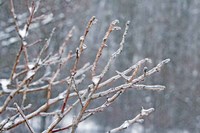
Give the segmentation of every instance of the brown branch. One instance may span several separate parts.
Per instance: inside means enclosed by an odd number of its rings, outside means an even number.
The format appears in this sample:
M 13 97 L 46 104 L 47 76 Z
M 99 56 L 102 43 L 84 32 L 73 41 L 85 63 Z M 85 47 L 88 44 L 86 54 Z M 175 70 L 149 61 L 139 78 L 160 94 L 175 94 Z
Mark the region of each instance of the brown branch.
M 13 98 L 19 91 L 22 87 L 25 83 L 26 84 L 27 79 L 26 79 L 21 82 L 23 83 L 19 83 L 21 84 L 17 87 L 18 88 L 10 93 L 10 94 L 6 99 L 4 103 L 0 108 L 0 114 L 5 110 L 9 103 Z
M 91 74 L 92 72 L 92 77 L 95 76 L 95 72 L 97 65 L 98 62 L 100 57 L 102 54 L 104 47 L 107 46 L 106 44 L 109 36 L 112 31 L 116 29 L 116 26 L 115 25 L 120 21 L 116 20 L 112 22 L 109 27 L 104 37 L 100 47 L 96 55 L 95 62 L 94 60 L 93 66 L 91 72 L 92 70 Z
M 14 63 L 12 71 L 10 76 L 10 80 L 12 80 L 14 75 L 16 71 L 16 68 L 19 62 L 21 53 L 24 52 L 25 59 L 26 63 L 26 66 L 28 66 L 28 57 L 27 50 L 25 44 L 26 46 L 26 42 L 24 42 L 24 37 L 26 36 L 29 29 L 29 27 L 32 21 L 33 15 L 34 17 L 35 10 L 34 1 L 32 4 L 32 11 L 30 15 L 26 25 L 25 25 L 23 30 L 20 30 L 19 27 L 16 14 L 15 15 L 14 3 L 13 5 L 13 0 L 10 0 L 11 10 L 12 15 L 13 15 L 15 26 L 16 31 L 21 40 L 21 44 L 20 49 L 16 57 L 15 63 Z
M 12 80 L 14 76 L 14 75 L 16 72 L 16 68 L 19 62 L 20 56 L 23 50 L 23 44 L 21 44 L 18 54 L 16 56 L 15 63 L 14 63 L 12 71 L 10 76 L 10 80 Z
M 123 48 L 125 37 L 127 33 L 129 22 L 127 22 L 125 31 L 120 44 L 120 48 L 114 53 L 110 59 L 102 72 L 99 77 L 98 81 L 95 83 L 94 79 L 93 79 L 94 87 L 88 96 L 87 100 L 86 100 L 84 105 L 83 106 L 74 123 L 72 127 L 72 131 L 70 132 L 74 133 L 76 129 L 77 125 L 80 121 L 87 108 L 90 104 L 92 100 L 91 98 L 93 94 L 97 90 L 98 86 L 105 74 L 108 69 L 108 67 L 109 67 L 112 60 L 119 54 L 120 54 Z M 99 58 L 106 43 L 106 41 L 109 35 L 115 27 L 114 27 L 117 22 L 118 21 L 113 21 L 110 26 L 108 31 L 105 36 L 105 39 L 101 46 L 102 46 L 99 50 L 97 54 L 97 58 L 94 60 L 98 61 L 98 57 Z M 93 69 L 91 70 L 95 70 L 94 64 L 93 65 Z M 92 78 L 97 78 L 98 77 L 94 77 Z
M 67 90 L 66 95 L 66 96 L 63 102 L 63 103 L 61 110 L 62 115 L 63 114 L 68 100 L 69 98 L 70 91 L 72 83 L 72 77 L 69 85 L 69 87 L 68 85 L 66 92 Z
M 130 21 L 127 21 L 125 30 L 124 31 L 122 39 L 120 43 L 120 45 L 119 49 L 115 52 L 113 53 L 108 62 L 104 68 L 99 76 L 97 76 L 93 77 L 93 83 L 95 84 L 95 88 L 93 89 L 89 95 L 91 97 L 99 87 L 98 87 L 102 79 L 106 73 L 108 71 L 111 64 L 114 59 L 122 52 L 125 41 L 125 38 L 127 34 L 129 26 Z M 114 27 L 116 23 L 114 20 L 111 24 L 112 25 L 108 28 L 111 30 L 113 30 Z M 96 84 L 94 81 L 97 79 L 97 80 Z M 107 33 L 108 35 L 111 33 Z M 94 69 L 94 65 L 93 63 L 93 67 Z M 96 79 L 94 79 L 95 77 Z M 97 54 L 98 56 L 98 53 Z
M 25 62 L 25 68 L 28 69 L 30 68 L 28 68 L 29 60 L 26 44 L 25 46 L 24 44 L 23 49 L 24 56 Z M 25 42 L 24 41 L 24 43 L 25 43 Z
M 28 9 L 30 14 L 22 30 L 20 30 L 14 8 L 13 0 L 10 0 L 11 10 L 14 20 L 16 31 L 21 40 L 21 45 L 16 57 L 10 77 L 9 83 L 3 84 L 4 89 L 0 93 L 0 95 L 8 94 L 8 96 L 0 108 L 0 114 L 6 110 L 20 112 L 7 119 L 3 120 L 0 124 L 0 132 L 3 131 L 9 130 L 23 123 L 27 125 L 30 131 L 34 132 L 27 120 L 29 120 L 37 116 L 54 117 L 46 129 L 44 129 L 43 133 L 57 132 L 70 129 L 72 133 L 75 133 L 76 129 L 80 122 L 84 121 L 98 112 L 104 111 L 109 106 L 122 94 L 128 89 L 132 88 L 137 89 L 143 89 L 157 91 L 162 90 L 166 87 L 159 85 L 151 85 L 139 84 L 152 74 L 159 71 L 164 64 L 169 62 L 168 58 L 150 70 L 144 69 L 142 75 L 138 75 L 142 65 L 150 61 L 148 58 L 141 60 L 134 65 L 121 72 L 116 71 L 116 75 L 106 79 L 105 75 L 109 70 L 113 62 L 116 58 L 123 50 L 129 26 L 129 20 L 126 24 L 119 47 L 111 56 L 103 69 L 98 76 L 96 70 L 100 59 L 103 53 L 103 49 L 107 46 L 106 44 L 112 31 L 120 29 L 120 27 L 116 26 L 118 20 L 112 22 L 108 28 L 101 43 L 101 45 L 96 54 L 95 60 L 92 65 L 87 63 L 79 68 L 78 65 L 82 57 L 81 56 L 86 46 L 84 43 L 91 27 L 95 22 L 95 17 L 92 17 L 89 21 L 85 29 L 83 36 L 80 37 L 80 42 L 79 46 L 74 53 L 70 52 L 65 56 L 65 50 L 72 35 L 73 27 L 66 36 L 62 44 L 60 45 L 58 50 L 55 54 L 51 53 L 44 54 L 49 46 L 55 30 L 54 27 L 49 37 L 36 57 L 36 61 L 32 58 L 26 50 L 30 47 L 42 41 L 38 40 L 28 45 L 25 39 L 28 34 L 32 21 L 40 19 L 42 15 L 35 19 L 34 15 L 38 7 L 40 2 L 32 2 L 32 5 Z M 35 93 L 41 91 L 47 91 L 47 102 L 40 105 L 37 109 L 33 110 L 26 115 L 22 112 L 29 107 L 24 105 L 26 98 L 27 93 Z M 142 119 L 153 111 L 153 109 L 146 110 L 142 109 L 141 113 L 133 119 L 127 121 L 119 127 L 112 130 L 110 132 L 119 131 Z M 55 129 L 64 117 L 79 107 L 79 102 L 82 106 L 73 121 L 64 127 Z M 72 57 L 76 59 L 68 64 L 73 65 L 70 71 L 70 75 L 60 79 L 59 74 L 63 71 L 64 65 L 70 61 Z M 9 104 L 14 97 L 19 93 L 23 94 L 22 102 L 22 106 L 21 108 L 15 103 L 16 108 Z M 85 89 L 81 84 L 86 77 L 85 76 L 89 70 L 91 70 L 92 80 L 90 84 L 89 83 Z M 58 90 L 59 93 L 53 98 L 52 91 L 57 85 L 61 85 L 63 83 L 67 83 L 67 88 Z M 101 105 L 93 108 L 89 108 L 91 104 L 95 102 L 98 99 L 102 100 L 105 96 L 110 97 Z M 112 83 L 121 79 L 126 79 L 124 83 L 117 86 L 111 86 Z M 24 54 L 24 59 L 23 64 L 18 65 L 22 54 Z M 35 75 L 41 68 L 46 68 L 42 74 Z M 106 91 L 102 88 L 106 86 L 110 87 Z M 61 105 L 61 107 L 56 109 L 54 105 Z M 33 80 L 34 75 L 38 76 L 38 78 Z M 10 91 L 5 91 L 8 85 Z M 52 111 L 46 111 L 51 107 Z M 53 72 L 51 68 L 56 68 Z M 28 6 L 29 6 L 28 1 L 26 1 Z M 19 117 L 20 114 L 23 117 Z
M 90 113 L 88 114 L 81 119 L 80 122 L 85 121 L 85 120 L 93 115 L 98 112 L 102 112 L 105 108 L 111 105 L 116 98 L 117 100 L 117 97 L 123 92 L 118 92 L 110 98 L 108 98 L 106 102 L 102 105 L 101 106 L 94 109 L 90 109 L 85 111 L 85 113 Z M 74 125 L 72 124 L 69 125 L 63 128 L 54 129 L 52 132 L 58 132 L 66 130 L 72 127 Z
M 14 104 L 16 107 L 18 111 L 22 117 L 25 121 L 26 124 L 28 128 L 31 132 L 31 133 L 35 133 L 33 129 L 30 125 L 26 117 L 21 109 L 18 105 L 19 104 L 15 103 Z
M 141 65 L 138 65 L 133 72 L 129 80 L 128 81 L 128 82 L 132 82 L 136 76 L 139 70 L 140 66 Z
M 89 30 L 93 24 L 94 24 L 96 19 L 95 16 L 93 16 L 88 23 L 83 36 L 80 37 L 80 43 L 79 47 L 76 51 L 77 55 L 76 58 L 72 71 L 73 75 L 75 75 L 77 68 L 78 63 L 81 55 L 84 49 L 84 44 L 85 46 L 84 42 L 87 35 L 89 31 Z
M 83 104 L 80 93 L 79 92 L 76 84 L 75 81 L 74 76 L 72 79 L 73 84 L 73 88 L 75 92 L 76 93 L 78 98 L 81 105 L 82 108 L 83 106 Z
M 64 111 L 62 115 L 58 115 L 58 116 L 51 124 L 45 131 L 42 132 L 44 133 L 48 133 L 52 131 L 54 129 L 52 128 L 56 128 L 55 127 L 64 117 L 65 116 L 79 103 L 79 100 L 77 100 L 77 101 L 73 103 L 70 107 L 66 108 L 68 109 Z
M 45 110 L 59 101 L 63 99 L 63 98 L 58 96 L 58 97 L 51 99 L 48 104 L 46 103 L 39 107 L 38 109 L 31 113 L 26 116 L 26 117 L 28 120 L 40 114 L 40 112 L 46 111 Z M 25 122 L 25 120 L 23 119 L 18 119 L 15 123 L 11 124 L 9 124 L 3 129 L 5 130 L 9 130 Z

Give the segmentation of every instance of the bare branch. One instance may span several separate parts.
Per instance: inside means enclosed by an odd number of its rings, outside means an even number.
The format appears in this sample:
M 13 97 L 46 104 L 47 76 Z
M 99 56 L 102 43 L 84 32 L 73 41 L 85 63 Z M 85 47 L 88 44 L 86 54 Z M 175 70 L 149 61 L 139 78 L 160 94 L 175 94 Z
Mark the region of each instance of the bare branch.
M 77 55 L 76 58 L 72 71 L 74 75 L 76 72 L 77 66 L 81 55 L 84 49 L 84 47 L 85 43 L 84 45 L 85 39 L 86 37 L 89 31 L 89 30 L 93 24 L 94 24 L 96 20 L 95 16 L 93 16 L 88 23 L 88 24 L 85 31 L 83 36 L 80 37 L 80 44 L 78 49 L 76 49 L 76 51 Z
M 118 29 L 118 27 L 117 29 L 115 25 L 120 22 L 117 20 L 116 20 L 112 22 L 109 27 L 104 37 L 100 47 L 96 55 L 95 61 L 94 61 L 92 69 L 92 76 L 96 75 L 95 74 L 96 67 L 100 57 L 102 54 L 104 47 L 107 46 L 106 43 L 110 34 L 113 30 Z
M 30 125 L 26 117 L 20 107 L 19 107 L 17 103 L 14 103 L 17 108 L 18 111 L 22 117 L 25 121 L 28 128 L 31 132 L 31 133 L 35 133 L 33 129 Z
M 114 60 L 121 54 L 124 49 L 125 42 L 130 22 L 127 21 L 118 49 L 111 55 L 106 64 L 100 72 L 96 71 L 101 57 L 106 46 L 111 33 L 115 30 L 122 29 L 117 26 L 118 20 L 111 22 L 106 32 L 92 64 L 88 63 L 82 64 L 79 62 L 92 62 L 86 58 L 82 61 L 81 61 L 84 50 L 87 46 L 85 43 L 86 38 L 92 26 L 97 20 L 94 16 L 90 19 L 85 29 L 83 36 L 80 37 L 80 44 L 75 50 L 71 49 L 67 49 L 73 34 L 74 26 L 66 35 L 63 42 L 56 51 L 49 52 L 48 50 L 52 38 L 55 32 L 55 28 L 53 28 L 48 38 L 44 42 L 44 43 L 41 49 L 37 44 L 41 44 L 42 40 L 37 38 L 35 41 L 29 42 L 31 35 L 28 35 L 29 30 L 32 23 L 45 18 L 45 15 L 40 15 L 34 19 L 34 15 L 38 9 L 41 0 L 31 3 L 27 0 L 25 1 L 29 15 L 23 29 L 20 29 L 21 26 L 20 21 L 17 20 L 17 16 L 15 12 L 13 0 L 10 0 L 11 12 L 13 17 L 17 35 L 20 41 L 20 46 L 13 65 L 9 79 L 4 78 L 0 79 L 0 83 L 2 88 L 0 92 L 0 96 L 5 96 L 6 98 L 0 108 L 0 114 L 8 113 L 5 111 L 10 111 L 12 115 L 6 118 L 0 122 L 0 132 L 7 131 L 16 127 L 23 123 L 26 124 L 31 133 L 35 133 L 29 123 L 33 118 L 42 117 L 52 118 L 47 127 L 42 133 L 61 132 L 59 131 L 69 130 L 73 133 L 75 133 L 78 126 L 81 122 L 86 120 L 97 113 L 105 111 L 110 106 L 123 94 L 129 89 L 134 89 L 156 91 L 160 91 L 165 89 L 165 86 L 159 85 L 147 85 L 143 82 L 154 73 L 159 72 L 164 64 L 169 63 L 169 59 L 164 60 L 156 66 L 152 68 L 147 68 L 146 63 L 151 63 L 150 59 L 146 58 L 139 61 L 133 65 L 120 72 L 116 70 L 115 76 L 106 77 L 106 73 L 108 73 Z M 120 126 L 108 132 L 115 132 L 120 131 L 141 120 L 155 110 L 151 108 L 146 110 L 142 109 L 140 113 L 135 118 L 126 121 Z M 47 101 L 38 105 L 30 104 L 30 100 L 28 94 L 32 97 L 34 93 L 42 94 L 42 91 L 45 92 L 45 98 L 41 97 L 40 98 Z M 60 122 L 71 113 L 76 113 L 74 119 L 67 125 L 61 127 Z M 38 54 L 34 58 L 29 52 L 30 48 L 34 48 L 38 47 Z M 99 99 L 102 104 L 95 104 Z M 112 84 L 119 81 L 120 84 Z M 62 85 L 66 83 L 66 88 Z M 104 100 L 105 95 L 108 99 Z M 16 103 L 21 102 L 20 106 Z M 66 51 L 70 51 L 67 54 Z
M 133 119 L 124 121 L 124 123 L 120 126 L 109 131 L 106 133 L 115 133 L 122 130 L 126 129 L 131 125 L 137 122 L 137 121 L 141 121 L 140 120 L 145 118 L 143 117 L 150 115 L 154 110 L 154 108 L 149 108 L 151 109 L 142 109 L 140 113 L 141 114 L 139 114 L 134 118 Z

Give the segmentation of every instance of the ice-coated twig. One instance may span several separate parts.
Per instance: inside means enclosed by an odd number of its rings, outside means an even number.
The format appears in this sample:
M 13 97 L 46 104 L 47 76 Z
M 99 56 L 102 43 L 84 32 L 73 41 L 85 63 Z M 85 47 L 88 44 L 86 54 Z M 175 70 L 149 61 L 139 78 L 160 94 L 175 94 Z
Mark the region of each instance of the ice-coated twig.
M 109 36 L 113 30 L 117 29 L 119 28 L 115 28 L 118 26 L 114 26 L 118 23 L 120 22 L 118 20 L 114 20 L 110 25 L 104 37 L 100 47 L 96 55 L 95 62 L 94 60 L 93 66 L 91 72 L 92 70 L 92 76 L 95 76 L 95 72 L 97 65 L 98 62 L 100 57 L 102 54 L 104 47 L 108 46 L 106 44 L 106 43 L 108 39 Z M 128 31 L 128 28 L 127 29 Z
M 114 52 L 106 65 L 102 71 L 102 74 L 101 72 L 100 77 L 103 77 L 108 70 L 112 62 L 122 51 L 124 46 L 125 40 L 125 38 L 127 34 L 129 27 L 130 21 L 127 21 L 125 30 L 122 37 L 122 40 L 121 40 L 119 49 L 115 52 Z
M 97 93 L 92 96 L 92 99 L 101 98 L 99 97 L 104 97 L 112 93 L 115 93 L 122 90 L 126 90 L 126 89 L 134 87 L 135 84 L 137 84 L 142 81 L 148 76 L 152 75 L 154 73 L 159 71 L 157 70 L 160 70 L 162 66 L 170 61 L 169 59 L 165 59 L 156 66 L 150 70 L 146 72 L 146 73 L 145 77 L 144 75 L 142 75 L 136 78 L 129 83 L 125 83 L 113 88 L 107 89 L 109 90 L 102 91 Z M 137 86 L 140 87 L 142 86 Z M 137 87 L 136 85 L 135 87 Z
M 112 104 L 124 91 L 118 91 L 117 93 L 112 96 L 113 97 L 107 98 L 107 99 L 105 103 L 98 107 L 93 109 L 89 109 L 84 112 L 86 113 L 93 113 L 94 114 L 95 113 L 104 111 L 105 109 L 106 108 Z
M 73 67 L 72 72 L 74 75 L 76 74 L 77 66 L 81 55 L 83 51 L 85 46 L 84 47 L 85 43 L 84 45 L 85 40 L 90 28 L 91 28 L 91 27 L 96 21 L 96 20 L 95 16 L 93 16 L 88 23 L 83 36 L 80 37 L 80 43 L 79 48 L 76 49 L 76 53 L 77 53 L 76 59 Z
M 133 87 L 136 87 L 138 89 L 150 90 L 157 91 L 163 91 L 165 88 L 165 86 L 159 85 L 150 85 L 136 84 L 138 85 L 133 85 Z
M 127 74 L 133 70 L 134 70 L 139 66 L 147 62 L 151 62 L 152 61 L 148 58 L 144 58 L 146 59 L 143 59 L 139 61 L 135 64 L 129 68 L 124 71 L 123 72 L 124 75 Z M 117 75 L 112 77 L 101 83 L 100 84 L 98 88 L 104 87 L 106 85 L 110 84 L 115 81 L 121 78 L 121 77 L 118 73 Z
M 106 133 L 115 133 L 128 128 L 128 127 L 132 125 L 138 121 L 139 121 L 145 117 L 151 114 L 154 110 L 154 108 L 144 109 L 142 108 L 141 112 L 135 117 L 133 119 L 124 121 L 124 123 L 120 126 L 109 131 Z

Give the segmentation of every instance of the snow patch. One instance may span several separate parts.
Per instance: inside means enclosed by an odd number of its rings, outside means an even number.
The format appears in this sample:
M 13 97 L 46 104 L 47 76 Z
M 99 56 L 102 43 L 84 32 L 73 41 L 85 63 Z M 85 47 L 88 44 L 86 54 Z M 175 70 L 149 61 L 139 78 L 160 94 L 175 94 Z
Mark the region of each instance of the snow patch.
M 143 133 L 144 131 L 144 127 L 141 125 L 137 123 L 136 123 L 132 126 L 131 131 L 131 133 Z
M 35 63 L 31 62 L 29 62 L 28 65 L 28 67 L 30 70 L 34 68 L 35 67 Z
M 122 126 L 124 128 L 126 128 L 130 125 L 128 121 L 125 121 Z
M 100 77 L 98 76 L 96 76 L 92 78 L 92 82 L 95 84 L 93 85 L 97 85 L 100 79 Z
M 87 120 L 85 121 L 80 123 L 78 127 L 78 132 L 87 132 L 88 133 L 90 131 L 95 132 L 93 131 L 97 131 L 101 128 L 97 125 L 99 124 L 97 124 L 93 121 L 91 120 Z
M 78 125 L 77 132 L 83 133 L 81 132 L 85 133 L 83 132 L 88 133 L 92 133 L 96 131 L 96 132 L 100 130 L 101 128 L 97 123 L 91 120 L 87 120 L 82 122 Z M 74 118 L 72 114 L 71 116 L 70 114 L 68 115 L 63 119 L 61 123 L 61 127 L 65 127 L 72 122 Z
M 35 75 L 35 71 L 34 70 L 30 70 L 29 72 L 28 70 L 25 80 L 26 78 L 26 80 L 30 78 L 34 75 Z
M 53 20 L 53 14 L 52 13 L 46 16 L 46 19 L 43 20 L 42 23 L 44 25 L 45 25 L 49 23 Z
M 26 29 L 26 25 L 22 30 L 20 28 L 19 33 L 20 35 L 23 39 L 27 34 Z
M 8 87 L 8 85 L 12 82 L 8 79 L 0 79 L 0 83 L 4 92 L 11 92 L 13 90 L 9 90 Z

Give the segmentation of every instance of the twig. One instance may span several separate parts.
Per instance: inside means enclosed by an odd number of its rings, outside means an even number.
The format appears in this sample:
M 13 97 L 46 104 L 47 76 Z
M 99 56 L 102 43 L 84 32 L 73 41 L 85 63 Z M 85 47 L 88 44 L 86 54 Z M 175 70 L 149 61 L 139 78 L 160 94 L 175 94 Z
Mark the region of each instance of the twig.
M 15 103 L 14 104 L 16 107 L 18 111 L 22 117 L 25 121 L 26 124 L 28 128 L 31 132 L 31 133 L 35 133 L 33 129 L 30 125 L 26 117 L 21 109 L 18 105 L 19 104 Z
M 0 114 L 5 110 L 9 103 L 12 99 L 19 91 L 23 86 L 23 85 L 27 83 L 25 82 L 29 79 L 25 79 L 21 82 L 23 83 L 20 83 L 20 84 L 17 88 L 16 90 L 12 91 L 8 97 L 6 99 L 3 105 L 3 106 L 0 107 Z
M 11 12 L 13 16 L 15 25 L 15 28 L 17 33 L 21 39 L 22 40 L 23 40 L 20 34 L 19 33 L 19 27 L 16 14 L 15 15 L 15 10 L 13 2 L 13 0 L 10 0 Z
M 84 112 L 87 113 L 93 113 L 100 112 L 104 111 L 104 109 L 111 105 L 124 91 L 119 91 L 111 97 L 106 99 L 108 100 L 103 104 L 100 106 L 93 109 L 89 109 Z
M 63 102 L 62 108 L 61 109 L 61 113 L 64 113 L 65 108 L 68 100 L 69 98 L 70 91 L 72 83 L 72 77 L 71 79 L 66 91 L 67 91 L 66 94 L 66 96 Z
M 76 129 L 77 125 L 80 121 L 83 115 L 87 108 L 90 104 L 92 100 L 91 98 L 93 94 L 97 89 L 99 84 L 107 71 L 109 66 L 110 66 L 111 61 L 119 54 L 120 54 L 123 48 L 124 42 L 125 37 L 127 33 L 129 22 L 127 22 L 125 31 L 123 35 L 122 40 L 120 44 L 120 48 L 113 54 L 112 55 L 110 59 L 102 72 L 99 77 L 100 78 L 96 77 L 93 77 L 94 88 L 92 90 L 89 94 L 87 99 L 86 99 L 85 103 L 82 108 L 77 117 L 72 127 L 72 131 L 70 132 L 74 133 Z M 93 76 L 95 73 L 94 73 L 95 71 L 95 66 L 97 65 L 95 65 L 98 61 L 98 60 L 102 53 L 102 51 L 106 44 L 106 42 L 110 33 L 116 28 L 115 25 L 118 21 L 113 21 L 110 26 L 104 38 L 104 41 L 103 41 L 101 46 L 98 52 L 95 60 L 93 65 L 92 72 Z M 94 79 L 95 78 L 97 79 Z M 95 81 L 96 80 L 98 81 Z
M 19 62 L 20 56 L 22 52 L 23 48 L 23 44 L 21 44 L 20 48 L 16 56 L 15 63 L 14 63 L 12 71 L 10 76 L 10 80 L 12 80 L 14 75 L 16 71 L 16 68 Z
M 140 113 L 141 114 L 139 114 L 134 118 L 133 119 L 124 121 L 124 123 L 120 126 L 109 131 L 106 133 L 113 133 L 118 132 L 122 130 L 126 129 L 130 126 L 137 122 L 138 121 L 142 120 L 143 119 L 145 118 L 143 117 L 150 115 L 154 110 L 154 108 L 147 109 L 143 109 L 143 107 L 141 111 Z
M 61 56 L 65 51 L 66 45 L 67 45 L 69 40 L 72 38 L 72 34 L 75 28 L 74 25 L 66 36 L 64 41 L 62 45 L 60 46 L 59 51 L 59 55 Z
M 95 16 L 93 16 L 88 23 L 83 36 L 80 37 L 80 44 L 78 49 L 76 49 L 76 53 L 77 53 L 76 59 L 72 70 L 73 76 L 76 72 L 77 66 L 81 55 L 84 49 L 84 44 L 85 46 L 84 42 L 87 35 L 89 31 L 89 30 L 93 24 L 94 24 L 96 19 Z
M 136 76 L 139 70 L 140 66 L 141 65 L 138 65 L 133 72 L 132 75 L 128 81 L 128 82 L 132 82 L 132 81 Z
M 34 15 L 35 11 L 35 6 L 33 1 L 32 6 L 32 10 L 30 14 L 29 19 L 27 21 L 26 25 L 25 25 L 23 30 L 20 30 L 19 27 L 16 14 L 15 15 L 14 3 L 13 5 L 13 0 L 10 0 L 11 9 L 11 13 L 12 13 L 14 19 L 16 32 L 17 32 L 19 37 L 20 37 L 21 41 L 21 44 L 20 49 L 17 55 L 16 54 L 16 59 L 14 64 L 13 67 L 10 77 L 10 80 L 12 80 L 14 75 L 16 71 L 16 68 L 19 62 L 21 53 L 24 52 L 24 56 L 26 64 L 26 69 L 29 67 L 27 67 L 28 65 L 28 56 L 27 52 L 26 43 L 24 40 L 24 38 L 27 34 L 29 29 L 29 27 L 32 21 L 32 19 Z
M 41 57 L 44 52 L 49 46 L 51 40 L 56 28 L 54 27 L 51 32 L 50 36 L 46 42 L 45 44 L 40 51 L 39 55 L 38 53 L 37 61 L 37 65 L 40 64 L 41 60 Z
M 115 28 L 117 27 L 115 25 L 120 22 L 117 20 L 116 20 L 112 22 L 109 27 L 104 37 L 100 47 L 96 55 L 95 62 L 94 60 L 93 66 L 91 71 L 92 75 L 92 77 L 95 76 L 95 72 L 97 65 L 98 62 L 100 57 L 102 54 L 104 47 L 107 46 L 106 43 L 111 32 L 116 29 L 119 29 L 119 27 Z
M 113 88 L 111 88 L 105 91 L 102 91 L 93 95 L 92 98 L 92 99 L 96 99 L 97 98 L 106 96 L 112 93 L 114 93 L 118 91 L 124 90 L 130 88 L 134 85 L 140 82 L 141 80 L 142 82 L 147 75 L 148 76 L 152 75 L 154 73 L 159 71 L 157 70 L 160 70 L 162 66 L 170 61 L 169 59 L 166 59 L 161 62 L 155 67 L 150 70 L 146 73 L 146 76 L 145 76 L 143 75 L 140 76 L 132 81 L 133 82 L 123 84 Z
M 151 62 L 152 61 L 148 58 L 144 58 L 146 59 L 143 59 L 139 61 L 134 65 L 122 72 L 124 75 L 127 74 L 133 70 L 134 70 L 139 66 L 147 62 Z M 122 77 L 118 74 L 117 75 L 110 78 L 103 82 L 99 85 L 98 89 L 103 87 L 109 84 L 110 84 L 115 81 L 119 79 L 120 78 Z
M 77 95 L 78 98 L 81 105 L 81 107 L 83 107 L 83 103 L 81 98 L 81 94 L 80 96 L 79 92 L 77 88 L 77 85 L 76 85 L 74 77 L 72 78 L 73 86 L 74 90 Z
M 155 91 L 163 91 L 165 88 L 165 86 L 159 85 L 148 85 L 139 84 L 132 86 L 135 87 L 138 89 L 152 90 Z

